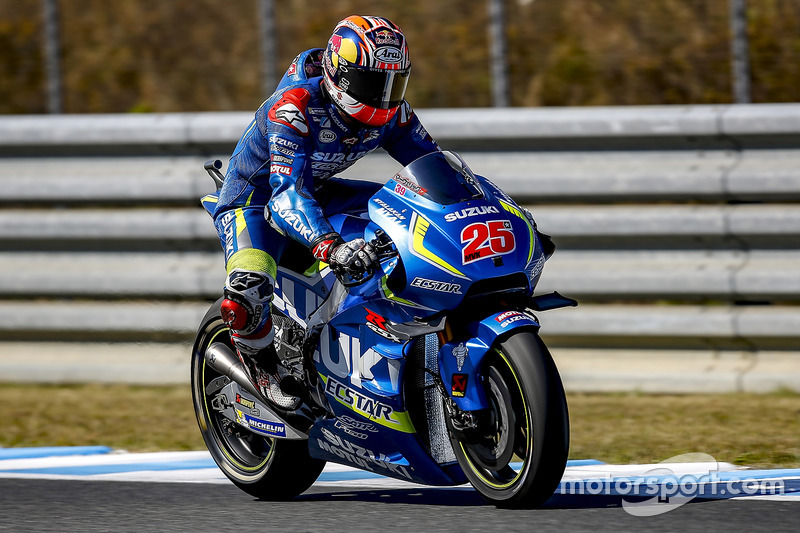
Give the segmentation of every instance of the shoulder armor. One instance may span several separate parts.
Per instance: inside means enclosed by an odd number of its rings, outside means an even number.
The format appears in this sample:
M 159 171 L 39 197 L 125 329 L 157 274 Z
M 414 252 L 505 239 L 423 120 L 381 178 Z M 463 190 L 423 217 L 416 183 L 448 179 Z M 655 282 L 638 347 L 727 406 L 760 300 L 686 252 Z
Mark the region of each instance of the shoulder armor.
M 305 116 L 305 109 L 311 97 L 309 91 L 303 88 L 293 88 L 285 92 L 271 108 L 268 114 L 269 119 L 274 122 L 291 128 L 303 136 L 307 136 L 309 132 L 308 122 Z

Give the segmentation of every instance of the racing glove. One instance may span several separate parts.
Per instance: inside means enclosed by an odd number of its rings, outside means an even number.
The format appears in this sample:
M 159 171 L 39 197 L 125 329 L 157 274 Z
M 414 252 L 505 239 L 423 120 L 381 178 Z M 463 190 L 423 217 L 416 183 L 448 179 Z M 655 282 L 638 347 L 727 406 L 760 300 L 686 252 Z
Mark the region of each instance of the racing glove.
M 313 248 L 313 254 L 319 260 L 330 264 L 331 268 L 338 278 L 347 284 L 357 283 L 366 280 L 378 267 L 379 262 L 377 254 L 373 246 L 362 238 L 357 238 L 345 243 L 337 233 L 323 237 Z

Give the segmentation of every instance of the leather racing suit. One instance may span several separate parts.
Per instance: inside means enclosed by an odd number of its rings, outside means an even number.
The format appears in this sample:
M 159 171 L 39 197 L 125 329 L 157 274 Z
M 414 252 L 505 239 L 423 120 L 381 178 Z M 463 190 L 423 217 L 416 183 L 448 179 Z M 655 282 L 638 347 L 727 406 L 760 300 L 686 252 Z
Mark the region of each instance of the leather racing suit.
M 270 308 L 278 264 L 290 238 L 311 249 L 330 238 L 334 231 L 327 219 L 330 215 L 355 210 L 365 211 L 369 199 L 381 186 L 375 183 L 332 177 L 380 146 L 403 166 L 424 155 L 439 150 L 406 101 L 385 126 L 375 127 L 344 120 L 323 87 L 320 60 L 322 49 L 312 49 L 298 55 L 282 78 L 276 90 L 259 108 L 232 155 L 214 216 L 215 222 L 225 254 L 227 276 L 222 314 L 232 331 L 232 338 L 240 352 L 255 358 L 273 342 Z

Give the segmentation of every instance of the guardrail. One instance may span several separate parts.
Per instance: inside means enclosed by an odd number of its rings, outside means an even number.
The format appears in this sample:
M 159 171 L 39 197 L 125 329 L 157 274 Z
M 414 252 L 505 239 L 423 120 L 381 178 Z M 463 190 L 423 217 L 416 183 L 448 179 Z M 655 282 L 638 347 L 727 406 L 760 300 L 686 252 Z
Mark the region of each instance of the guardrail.
M 547 109 L 419 110 L 423 123 L 444 148 L 460 151 L 476 172 L 488 176 L 532 210 L 542 230 L 553 235 L 558 250 L 545 269 L 540 291 L 558 290 L 581 301 L 579 308 L 543 314 L 544 332 L 570 387 L 585 390 L 768 390 L 784 387 L 800 389 L 800 104 L 773 105 Z M 204 113 L 200 114 L 0 117 L 0 380 L 74 380 L 74 371 L 38 376 L 20 373 L 20 352 L 35 358 L 37 342 L 44 354 L 79 345 L 102 361 L 122 353 L 152 350 L 184 350 L 208 304 L 218 296 L 223 279 L 222 254 L 211 221 L 199 207 L 198 197 L 214 189 L 201 164 L 209 158 L 226 159 L 251 117 L 251 113 Z M 346 172 L 346 176 L 382 181 L 399 167 L 385 155 L 370 155 Z M 689 355 L 705 364 L 674 366 Z M 47 356 L 50 370 L 59 357 Z

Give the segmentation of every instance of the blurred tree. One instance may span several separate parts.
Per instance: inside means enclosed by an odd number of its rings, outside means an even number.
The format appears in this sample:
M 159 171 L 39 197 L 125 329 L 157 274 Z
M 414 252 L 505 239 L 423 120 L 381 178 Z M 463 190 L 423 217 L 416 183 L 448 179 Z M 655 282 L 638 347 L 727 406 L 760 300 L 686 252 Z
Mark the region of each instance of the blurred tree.
M 22 0 L 15 2 L 8 0 L 0 0 L 0 113 L 43 113 L 47 111 L 47 103 L 44 84 L 41 5 L 41 0 Z
M 512 101 L 516 105 L 616 105 L 726 102 L 730 100 L 727 0 L 665 0 L 645 2 L 630 0 L 606 0 L 601 3 L 589 3 L 578 0 L 561 0 L 556 7 L 555 2 L 539 0 L 530 2 L 518 1 L 509 16 L 511 67 L 515 90 Z
M 749 31 L 753 102 L 800 102 L 800 2 L 793 0 L 749 0 Z
M 239 109 L 250 107 L 259 96 L 260 75 L 256 0 L 238 0 L 236 9 L 215 0 L 124 0 L 113 2 L 102 0 L 61 0 L 65 107 L 68 112 L 185 111 Z

